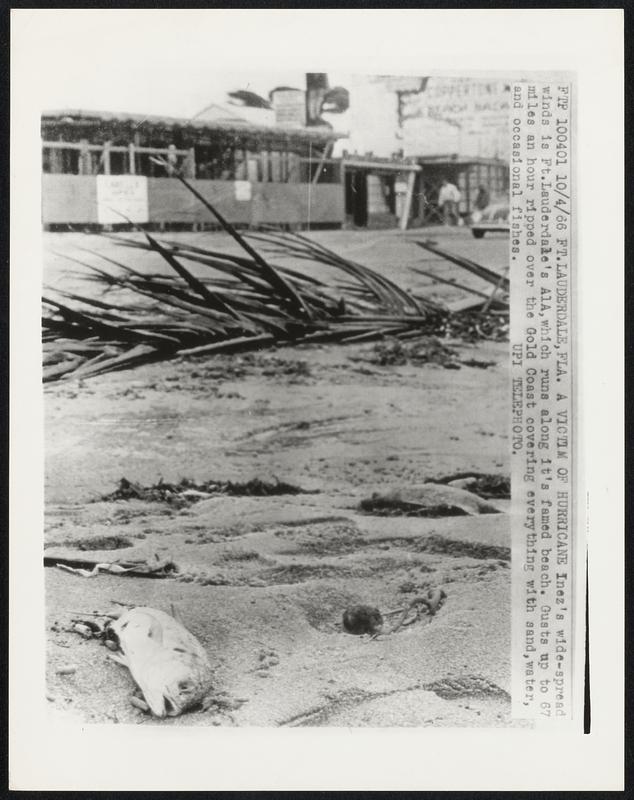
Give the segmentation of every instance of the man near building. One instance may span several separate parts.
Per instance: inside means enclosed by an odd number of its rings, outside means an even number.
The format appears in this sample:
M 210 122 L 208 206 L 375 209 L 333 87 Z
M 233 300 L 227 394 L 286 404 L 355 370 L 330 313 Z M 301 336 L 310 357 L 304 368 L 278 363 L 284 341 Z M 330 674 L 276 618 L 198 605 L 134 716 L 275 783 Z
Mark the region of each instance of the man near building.
M 457 187 L 445 179 L 443 179 L 439 193 L 438 200 L 438 206 L 442 209 L 445 225 L 454 224 L 459 224 L 457 205 L 460 200 L 461 196 Z
M 479 185 L 477 195 L 474 203 L 475 210 L 482 211 L 489 205 L 490 201 L 490 195 L 487 189 L 484 185 Z
M 471 214 L 471 222 L 479 222 L 482 218 L 483 212 L 488 206 L 490 202 L 490 193 L 484 185 L 480 185 L 473 205 L 473 210 Z

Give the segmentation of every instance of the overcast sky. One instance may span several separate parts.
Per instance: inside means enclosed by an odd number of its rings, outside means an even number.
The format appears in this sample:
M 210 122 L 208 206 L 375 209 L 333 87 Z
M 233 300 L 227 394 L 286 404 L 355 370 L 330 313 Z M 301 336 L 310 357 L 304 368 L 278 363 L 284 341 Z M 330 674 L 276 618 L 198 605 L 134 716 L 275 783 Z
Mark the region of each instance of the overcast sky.
M 60 10 L 49 16 L 43 30 L 34 30 L 32 42 L 32 69 L 37 78 L 37 90 L 43 109 L 74 108 L 145 113 L 184 117 L 194 116 L 210 103 L 226 101 L 226 92 L 240 88 L 248 89 L 264 96 L 278 84 L 305 88 L 305 71 L 280 68 L 274 47 L 255 54 L 252 47 L 246 45 L 249 26 L 245 23 L 244 45 L 238 32 L 228 49 L 224 30 L 215 25 L 214 12 L 181 12 L 177 18 L 154 12 L 97 11 L 71 12 Z M 330 74 L 331 81 L 337 82 L 337 75 Z
M 38 9 L 19 11 L 22 35 L 20 46 L 12 48 L 12 72 L 29 74 L 28 85 L 21 85 L 18 96 L 42 110 L 79 109 L 192 118 L 214 102 L 226 106 L 234 114 L 258 121 L 250 111 L 227 105 L 227 92 L 244 88 L 266 97 L 271 89 L 282 84 L 305 89 L 305 71 L 327 71 L 331 86 L 342 85 L 350 90 L 350 110 L 344 114 L 327 116 L 330 125 L 349 137 L 336 148 L 387 156 L 401 146 L 397 136 L 396 95 L 386 93 L 357 75 L 379 70 L 379 55 L 395 52 L 395 38 L 379 39 L 370 58 L 354 57 L 360 44 L 355 34 L 359 26 L 339 26 L 339 12 L 224 10 L 176 10 Z M 334 46 L 343 37 L 347 46 Z

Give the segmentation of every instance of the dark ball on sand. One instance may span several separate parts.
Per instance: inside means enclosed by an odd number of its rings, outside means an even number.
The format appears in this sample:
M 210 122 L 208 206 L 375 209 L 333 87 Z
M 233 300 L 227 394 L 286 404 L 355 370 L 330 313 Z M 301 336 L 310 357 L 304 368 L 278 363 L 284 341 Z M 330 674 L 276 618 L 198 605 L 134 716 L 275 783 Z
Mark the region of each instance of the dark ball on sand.
M 377 608 L 366 605 L 355 605 L 347 608 L 343 615 L 343 627 L 349 633 L 357 635 L 378 633 L 383 628 L 383 619 L 381 613 Z

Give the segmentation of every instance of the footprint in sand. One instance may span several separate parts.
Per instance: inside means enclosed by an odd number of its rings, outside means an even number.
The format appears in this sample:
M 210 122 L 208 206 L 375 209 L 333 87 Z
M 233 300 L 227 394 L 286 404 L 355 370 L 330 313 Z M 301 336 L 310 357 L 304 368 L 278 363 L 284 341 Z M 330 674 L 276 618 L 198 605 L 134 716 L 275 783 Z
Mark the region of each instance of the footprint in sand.
M 279 657 L 276 651 L 263 648 L 258 651 L 258 663 L 256 667 L 253 671 L 260 677 L 265 678 L 269 676 L 269 670 L 273 667 L 279 664 Z

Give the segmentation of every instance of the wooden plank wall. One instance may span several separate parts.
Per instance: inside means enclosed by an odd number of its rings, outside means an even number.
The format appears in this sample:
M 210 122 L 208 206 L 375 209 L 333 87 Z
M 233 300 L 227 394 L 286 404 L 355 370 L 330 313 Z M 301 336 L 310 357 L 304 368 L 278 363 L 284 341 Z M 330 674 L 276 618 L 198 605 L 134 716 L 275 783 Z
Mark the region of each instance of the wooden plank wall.
M 314 186 L 298 183 L 253 183 L 251 200 L 240 201 L 235 199 L 235 190 L 233 181 L 207 180 L 195 180 L 195 186 L 230 222 L 254 225 L 265 224 L 305 224 L 309 218 L 312 223 L 342 224 L 345 219 L 343 184 L 318 184 Z M 43 224 L 55 224 L 74 223 L 97 224 L 96 177 L 44 173 L 42 188 L 43 192 L 42 213 Z M 153 223 L 208 223 L 214 221 L 209 211 L 179 182 L 170 178 L 148 178 L 149 221 Z
M 44 224 L 94 224 L 98 224 L 97 207 L 97 195 L 96 178 L 92 176 L 87 176 L 56 174 L 42 174 L 42 219 Z
M 305 224 L 310 217 L 310 223 L 343 223 L 345 217 L 343 185 L 337 184 L 326 184 L 313 186 L 309 184 L 291 183 L 287 184 L 265 183 L 254 186 L 251 221 L 252 225 L 281 223 L 294 224 Z
M 178 181 L 171 178 L 148 178 L 149 221 L 160 223 L 190 223 L 194 224 L 216 222 L 210 212 Z M 220 213 L 232 223 L 250 224 L 251 218 L 249 201 L 236 201 L 233 181 L 211 180 L 202 179 L 191 181 L 198 191 L 216 207 Z

